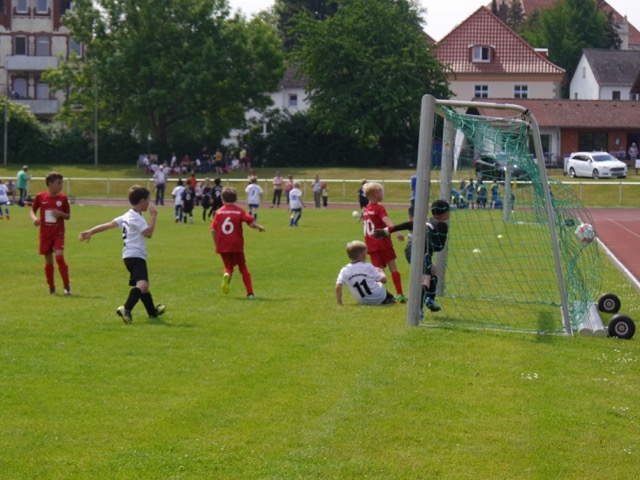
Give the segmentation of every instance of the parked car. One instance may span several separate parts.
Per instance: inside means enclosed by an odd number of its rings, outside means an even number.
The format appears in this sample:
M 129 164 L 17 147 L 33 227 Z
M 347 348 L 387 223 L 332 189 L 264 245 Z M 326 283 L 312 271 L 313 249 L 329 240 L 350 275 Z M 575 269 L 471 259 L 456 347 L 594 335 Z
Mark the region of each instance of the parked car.
M 479 158 L 475 161 L 475 170 L 478 178 L 484 180 L 499 180 L 504 181 L 507 169 L 509 166 L 510 175 L 512 180 L 520 180 L 526 178 L 526 172 L 516 164 L 516 159 L 509 157 L 507 153 L 498 152 L 496 153 L 487 153 L 481 154 Z
M 627 175 L 627 165 L 610 154 L 606 152 L 573 152 L 570 156 L 567 162 L 566 169 L 567 173 L 572 177 L 609 178 L 613 177 L 620 178 L 625 178 Z

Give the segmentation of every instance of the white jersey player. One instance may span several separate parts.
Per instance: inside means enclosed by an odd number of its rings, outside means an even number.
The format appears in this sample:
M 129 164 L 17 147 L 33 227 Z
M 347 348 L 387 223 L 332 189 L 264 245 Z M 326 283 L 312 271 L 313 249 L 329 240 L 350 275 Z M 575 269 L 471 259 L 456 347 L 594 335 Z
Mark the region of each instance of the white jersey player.
M 347 254 L 352 261 L 341 269 L 336 281 L 336 299 L 338 304 L 342 306 L 342 295 L 343 285 L 346 285 L 353 296 L 359 303 L 369 305 L 380 305 L 384 304 L 395 303 L 394 295 L 387 291 L 383 285 L 388 280 L 383 270 L 376 268 L 370 263 L 366 262 L 367 247 L 365 243 L 360 241 L 352 241 L 347 244 Z

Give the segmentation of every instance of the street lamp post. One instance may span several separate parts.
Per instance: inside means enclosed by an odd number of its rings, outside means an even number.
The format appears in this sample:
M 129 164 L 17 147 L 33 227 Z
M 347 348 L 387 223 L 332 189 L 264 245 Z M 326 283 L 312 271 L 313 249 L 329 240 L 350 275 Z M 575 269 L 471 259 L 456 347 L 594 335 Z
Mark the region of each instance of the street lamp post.
M 94 165 L 98 167 L 98 96 L 97 79 L 97 75 L 94 75 L 94 136 Z
M 4 114 L 4 133 L 3 138 L 4 166 L 8 165 L 7 164 L 8 137 L 8 104 L 9 100 L 8 95 L 5 97 Z

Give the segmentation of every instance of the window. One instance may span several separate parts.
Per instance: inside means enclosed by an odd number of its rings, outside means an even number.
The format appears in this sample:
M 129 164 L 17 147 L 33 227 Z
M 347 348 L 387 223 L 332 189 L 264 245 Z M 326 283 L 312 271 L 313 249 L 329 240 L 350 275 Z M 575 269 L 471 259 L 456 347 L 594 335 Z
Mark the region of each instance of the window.
M 82 47 L 81 43 L 76 42 L 73 38 L 69 38 L 69 52 L 76 52 L 79 57 L 82 57 Z
M 15 78 L 13 84 L 13 91 L 16 96 L 17 94 L 17 98 L 27 98 L 27 82 L 25 78 Z
M 42 100 L 47 100 L 50 98 L 49 93 L 49 84 L 41 81 L 38 81 L 36 89 L 36 98 Z
M 487 46 L 474 46 L 472 49 L 472 62 L 490 62 L 491 58 L 490 57 L 491 49 Z
M 27 37 L 25 36 L 18 36 L 14 37 L 14 55 L 27 55 Z
M 41 14 L 47 14 L 48 12 L 48 0 L 36 0 L 36 13 Z
M 488 98 L 489 94 L 488 85 L 475 85 L 474 88 L 474 97 L 477 98 Z
M 288 106 L 297 108 L 298 104 L 298 98 L 297 94 L 289 94 L 288 102 Z
M 524 99 L 528 98 L 528 86 L 526 85 L 515 85 L 514 88 L 514 98 Z
M 582 77 L 583 79 L 586 78 L 586 67 L 583 66 L 582 69 Z
M 621 92 L 619 91 L 612 91 L 612 100 L 620 100 L 621 98 Z
M 47 36 L 38 36 L 36 40 L 36 56 L 50 56 L 50 38 Z
M 28 13 L 28 0 L 17 0 L 16 11 L 18 13 Z
M 71 0 L 60 0 L 60 16 L 64 15 L 67 11 L 72 9 L 72 4 Z
M 608 134 L 605 132 L 580 132 L 578 138 L 578 151 L 604 151 L 608 144 Z
M 6 14 L 6 0 L 0 0 L 0 14 Z

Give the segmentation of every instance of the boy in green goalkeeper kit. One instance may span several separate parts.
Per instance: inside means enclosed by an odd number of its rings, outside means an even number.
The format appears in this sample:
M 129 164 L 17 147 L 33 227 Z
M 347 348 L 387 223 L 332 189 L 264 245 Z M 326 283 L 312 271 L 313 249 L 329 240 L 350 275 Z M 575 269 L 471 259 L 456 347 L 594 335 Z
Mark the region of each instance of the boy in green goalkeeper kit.
M 433 202 L 431 209 L 432 217 L 426 222 L 425 243 L 425 252 L 423 262 L 423 296 L 422 300 L 424 304 L 430 311 L 436 312 L 442 309 L 435 301 L 437 282 L 437 274 L 436 267 L 433 263 L 432 258 L 433 253 L 443 250 L 446 243 L 448 232 L 448 224 L 446 223 L 450 217 L 450 204 L 444 200 L 439 199 Z M 413 230 L 413 220 L 406 222 L 374 231 L 373 235 L 376 237 L 383 237 L 387 236 L 391 233 L 401 230 Z M 405 249 L 405 254 L 409 263 L 411 262 L 411 237 Z M 413 219 L 413 206 L 409 210 L 409 217 Z

